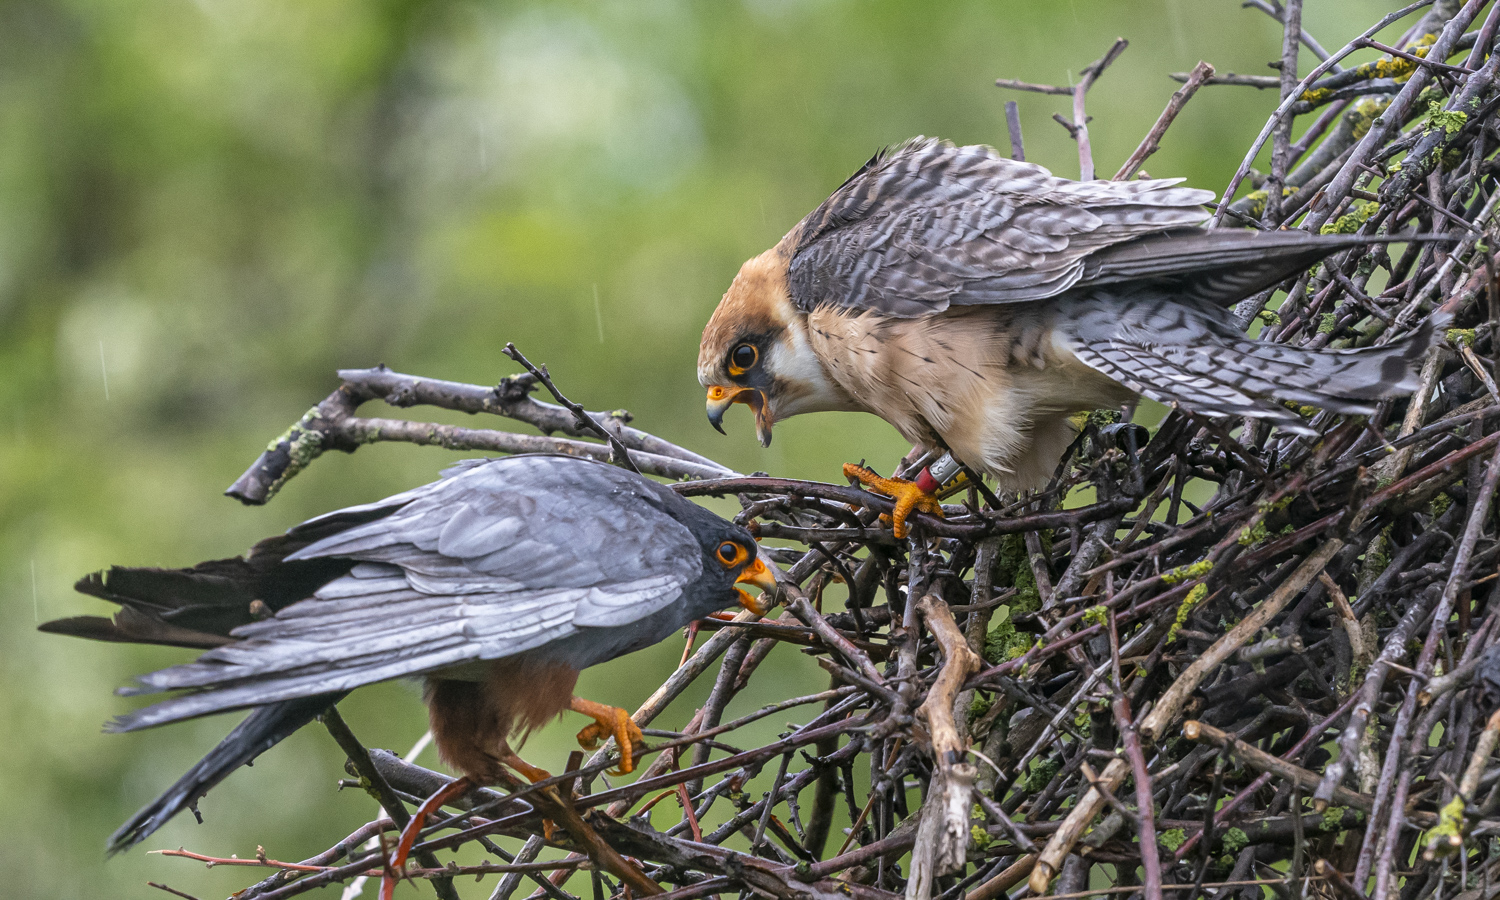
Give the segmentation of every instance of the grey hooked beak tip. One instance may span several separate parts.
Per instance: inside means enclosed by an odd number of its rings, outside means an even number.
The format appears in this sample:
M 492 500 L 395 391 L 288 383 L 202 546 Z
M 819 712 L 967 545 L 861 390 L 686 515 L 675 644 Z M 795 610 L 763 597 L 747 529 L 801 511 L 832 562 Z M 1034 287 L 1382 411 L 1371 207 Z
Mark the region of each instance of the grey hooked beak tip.
M 745 389 L 729 389 L 715 384 L 707 390 L 706 412 L 709 422 L 719 433 L 726 434 L 722 426 L 722 420 L 725 413 Z
M 762 446 L 769 446 L 771 429 L 770 417 L 764 397 L 760 391 L 750 387 L 736 387 L 728 388 L 718 385 L 708 388 L 706 404 L 707 417 L 711 425 L 722 434 L 726 433 L 722 426 L 723 417 L 728 408 L 736 403 L 742 403 L 752 408 L 756 418 L 757 435 Z

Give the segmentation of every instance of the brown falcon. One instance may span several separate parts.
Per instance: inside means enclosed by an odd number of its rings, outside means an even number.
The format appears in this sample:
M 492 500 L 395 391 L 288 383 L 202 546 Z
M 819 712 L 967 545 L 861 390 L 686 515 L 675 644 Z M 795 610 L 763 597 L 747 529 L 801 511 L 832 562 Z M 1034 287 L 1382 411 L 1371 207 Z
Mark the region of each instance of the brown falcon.
M 1353 414 L 1372 412 L 1374 401 L 1412 392 L 1417 365 L 1441 323 L 1439 314 L 1407 339 L 1368 349 L 1318 352 L 1252 341 L 1239 330 L 1227 306 L 1340 250 L 1369 241 L 1362 237 L 1199 227 L 1212 192 L 1179 186 L 1181 179 L 1077 182 L 1056 177 L 1038 165 L 1003 158 L 990 148 L 917 138 L 876 155 L 770 249 L 744 263 L 704 330 L 698 362 L 699 381 L 708 389 L 708 417 L 716 428 L 733 402 L 752 407 L 761 444 L 769 443 L 774 422 L 809 411 L 858 410 L 880 415 L 915 445 L 942 450 L 1010 490 L 1033 486 L 1049 477 L 1074 434 L 1070 414 L 1128 403 L 1139 395 L 1208 415 L 1251 416 L 1303 433 L 1308 427 L 1282 400 Z M 897 534 L 909 509 L 939 510 L 928 489 L 880 478 L 861 467 L 845 466 L 845 473 L 898 498 Z

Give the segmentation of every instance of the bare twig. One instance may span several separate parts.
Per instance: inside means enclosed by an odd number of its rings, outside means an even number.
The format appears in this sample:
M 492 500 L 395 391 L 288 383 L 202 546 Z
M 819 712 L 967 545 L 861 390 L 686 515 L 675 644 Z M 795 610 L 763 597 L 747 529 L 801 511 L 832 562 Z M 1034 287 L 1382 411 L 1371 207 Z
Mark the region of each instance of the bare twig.
M 1166 107 L 1144 139 L 1112 178 L 1117 181 L 1133 177 L 1147 159 L 1159 148 L 1160 140 L 1187 102 L 1214 72 L 1214 67 L 1201 60 L 1188 75 L 1182 88 L 1173 93 Z
M 502 350 L 505 355 L 519 363 L 534 377 L 547 388 L 557 402 L 572 413 L 578 426 L 593 432 L 606 441 L 611 449 L 611 459 L 614 464 L 639 474 L 639 469 L 634 465 L 626 448 L 616 435 L 606 429 L 586 412 L 582 407 L 566 398 L 556 387 L 544 367 L 535 366 L 509 341 Z
M 1010 144 L 1012 158 L 1018 161 L 1025 161 L 1025 155 L 1019 111 L 1019 107 L 1017 101 L 1005 101 L 1005 117 Z

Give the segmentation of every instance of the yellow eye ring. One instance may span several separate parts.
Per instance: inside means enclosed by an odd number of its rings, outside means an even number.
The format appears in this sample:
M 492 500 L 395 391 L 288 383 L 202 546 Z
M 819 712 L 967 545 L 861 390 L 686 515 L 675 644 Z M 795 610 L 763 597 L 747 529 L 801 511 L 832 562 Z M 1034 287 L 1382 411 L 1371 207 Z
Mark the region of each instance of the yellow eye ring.
M 755 366 L 758 361 L 758 348 L 748 343 L 742 343 L 733 348 L 729 357 L 729 370 L 732 375 L 739 375 Z
M 724 541 L 716 548 L 716 555 L 719 560 L 726 568 L 730 568 L 743 562 L 749 556 L 749 551 L 741 545 L 732 541 Z

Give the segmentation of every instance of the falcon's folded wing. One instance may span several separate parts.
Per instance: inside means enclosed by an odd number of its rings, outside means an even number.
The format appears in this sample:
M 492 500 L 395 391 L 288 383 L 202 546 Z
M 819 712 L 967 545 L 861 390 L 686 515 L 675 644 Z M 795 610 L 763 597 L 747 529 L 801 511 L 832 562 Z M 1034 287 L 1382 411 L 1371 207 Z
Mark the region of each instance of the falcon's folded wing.
M 287 557 L 288 562 L 331 559 L 356 561 L 348 573 L 321 586 L 310 598 L 231 632 L 237 640 L 203 654 L 196 661 L 143 676 L 139 693 L 190 688 L 191 692 L 119 718 L 110 730 L 132 730 L 215 712 L 342 691 L 382 680 L 430 672 L 476 660 L 500 658 L 533 649 L 591 626 L 622 625 L 641 620 L 674 602 L 702 571 L 702 551 L 691 531 L 663 510 L 666 503 L 686 503 L 662 487 L 611 467 L 551 457 L 512 457 L 465 469 L 441 481 L 403 495 L 404 502 L 383 517 L 334 532 Z M 298 528 L 326 528 L 328 516 Z

